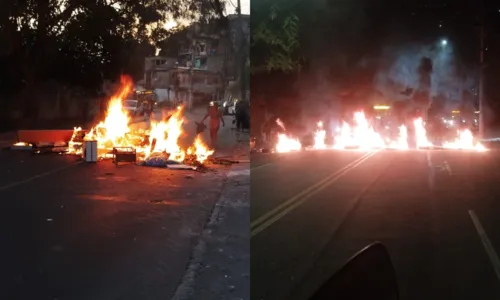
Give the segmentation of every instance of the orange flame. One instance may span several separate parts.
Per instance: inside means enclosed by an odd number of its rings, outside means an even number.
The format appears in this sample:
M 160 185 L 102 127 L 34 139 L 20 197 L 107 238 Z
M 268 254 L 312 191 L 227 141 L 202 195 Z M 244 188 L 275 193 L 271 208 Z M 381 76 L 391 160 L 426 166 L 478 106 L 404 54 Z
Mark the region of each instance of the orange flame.
M 474 143 L 474 138 L 472 133 L 470 130 L 466 129 L 467 130 L 459 131 L 457 133 L 458 137 L 452 142 L 446 142 L 444 145 L 445 148 L 454 149 L 472 150 L 481 151 L 486 151 L 487 149 L 480 143 Z
M 336 142 L 335 143 L 334 148 L 339 149 L 344 149 L 350 147 L 357 147 L 365 150 L 372 149 L 376 149 L 385 147 L 385 143 L 380 134 L 375 131 L 366 118 L 364 112 L 356 112 L 354 115 L 354 120 L 355 124 L 354 129 L 348 124 L 344 122 L 340 134 L 335 138 Z
M 316 132 L 314 138 L 314 149 L 325 149 L 328 147 L 327 146 L 325 142 L 326 136 L 326 132 L 323 128 L 323 124 L 321 121 L 317 123 L 318 130 Z
M 93 140 L 97 141 L 99 156 L 103 158 L 108 156 L 113 147 L 134 147 L 143 160 L 153 153 L 164 152 L 169 154 L 169 159 L 181 162 L 185 160 L 187 154 L 195 155 L 200 163 L 204 161 L 215 152 L 207 147 L 199 136 L 196 137 L 193 145 L 187 149 L 196 149 L 192 154 L 180 146 L 178 142 L 183 133 L 182 127 L 184 120 L 182 116 L 182 106 L 172 112 L 170 118 L 166 121 L 159 121 L 151 120 L 149 130 L 132 129 L 130 126 L 131 117 L 123 107 L 122 103 L 125 98 L 133 89 L 133 84 L 129 77 L 121 77 L 121 86 L 117 93 L 111 97 L 108 107 L 105 119 L 95 126 L 85 135 L 84 140 Z M 81 154 L 81 142 L 77 140 L 78 134 L 81 128 L 74 128 L 73 136 L 69 144 L 70 152 L 76 154 Z M 149 135 L 149 139 L 145 138 Z
M 338 134 L 334 136 L 335 142 L 332 148 L 337 149 L 357 148 L 362 150 L 383 149 L 393 149 L 404 150 L 409 149 L 408 140 L 408 131 L 405 125 L 400 126 L 398 136 L 393 140 L 388 139 L 384 140 L 381 134 L 376 131 L 371 125 L 363 112 L 356 112 L 354 115 L 354 125 L 352 126 L 344 122 Z M 480 143 L 476 142 L 470 130 L 457 131 L 457 138 L 453 141 L 444 143 L 443 147 L 449 149 L 460 149 L 480 151 L 484 151 L 488 150 Z M 417 149 L 431 148 L 435 146 L 428 139 L 427 132 L 422 118 L 418 118 L 413 121 L 413 125 Z M 301 143 L 296 139 L 290 137 L 286 134 L 279 134 L 276 149 L 277 152 L 287 152 L 301 150 Z M 321 121 L 316 124 L 318 128 L 314 135 L 314 142 L 313 149 L 326 149 L 329 147 L 325 144 L 326 134 Z M 284 130 L 284 127 L 280 120 L 276 121 Z
M 198 162 L 202 163 L 207 160 L 209 156 L 213 154 L 214 152 L 213 150 L 209 150 L 207 146 L 205 145 L 199 135 L 195 138 L 194 144 L 189 148 L 188 149 L 187 153 L 191 155 L 195 155 Z
M 277 144 L 275 148 L 277 153 L 281 153 L 301 150 L 302 147 L 300 142 L 298 139 L 292 138 L 288 136 L 285 134 L 278 134 L 278 140 Z
M 413 123 L 415 128 L 416 140 L 417 144 L 417 148 L 425 148 L 432 147 L 432 145 L 429 141 L 427 137 L 427 134 L 422 118 L 417 118 Z

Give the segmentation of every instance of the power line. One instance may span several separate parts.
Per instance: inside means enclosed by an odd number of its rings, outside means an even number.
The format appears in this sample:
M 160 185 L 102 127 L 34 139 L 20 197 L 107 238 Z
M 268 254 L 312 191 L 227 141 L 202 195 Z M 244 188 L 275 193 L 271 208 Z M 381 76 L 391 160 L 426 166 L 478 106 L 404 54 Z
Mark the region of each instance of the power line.
M 230 0 L 227 1 L 235 8 L 237 8 L 237 6 Z

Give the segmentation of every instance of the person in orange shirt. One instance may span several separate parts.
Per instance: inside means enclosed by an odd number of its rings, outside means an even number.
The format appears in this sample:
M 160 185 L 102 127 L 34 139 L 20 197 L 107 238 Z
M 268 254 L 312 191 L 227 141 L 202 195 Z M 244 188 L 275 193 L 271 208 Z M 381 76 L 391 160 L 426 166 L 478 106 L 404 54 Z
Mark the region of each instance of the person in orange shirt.
M 209 128 L 211 141 L 212 149 L 215 149 L 217 145 L 217 136 L 220 125 L 221 122 L 224 127 L 225 125 L 223 117 L 223 116 L 218 106 L 218 105 L 213 102 L 211 102 L 209 107 L 207 113 L 201 122 L 202 124 L 208 118 L 210 118 L 209 124 Z

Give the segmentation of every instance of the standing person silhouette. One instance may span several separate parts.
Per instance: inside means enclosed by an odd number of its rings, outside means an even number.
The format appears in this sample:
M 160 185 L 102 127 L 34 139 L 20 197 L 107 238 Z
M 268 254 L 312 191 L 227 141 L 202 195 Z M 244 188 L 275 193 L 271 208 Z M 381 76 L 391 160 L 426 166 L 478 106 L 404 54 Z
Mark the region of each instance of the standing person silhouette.
M 215 149 L 217 145 L 217 138 L 218 132 L 220 125 L 222 122 L 222 126 L 226 126 L 224 121 L 223 116 L 217 104 L 213 102 L 210 102 L 207 113 L 200 123 L 204 123 L 207 118 L 210 118 L 209 125 L 209 127 L 211 142 L 212 149 Z
M 245 101 L 241 100 L 236 103 L 235 108 L 235 115 L 237 134 L 237 139 L 239 142 L 240 138 L 240 133 L 244 131 L 245 130 L 249 130 L 250 125 L 249 122 L 249 108 L 250 110 L 248 103 Z

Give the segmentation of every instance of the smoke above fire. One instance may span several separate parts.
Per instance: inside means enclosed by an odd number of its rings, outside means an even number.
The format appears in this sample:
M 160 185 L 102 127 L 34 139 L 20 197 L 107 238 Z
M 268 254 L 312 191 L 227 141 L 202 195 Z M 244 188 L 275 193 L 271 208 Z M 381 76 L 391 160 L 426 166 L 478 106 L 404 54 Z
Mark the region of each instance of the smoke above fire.
M 400 93 L 406 89 L 410 89 L 414 91 L 428 91 L 431 98 L 438 97 L 443 97 L 450 104 L 463 102 L 464 92 L 472 92 L 476 85 L 477 72 L 466 68 L 461 62 L 450 43 L 443 45 L 410 45 L 394 47 L 388 47 L 383 50 L 379 69 L 374 79 L 375 88 L 386 96 L 396 100 L 403 100 L 410 99 L 410 95 L 404 95 Z M 427 87 L 425 75 L 422 73 L 423 63 L 426 59 L 432 64 L 428 74 L 429 78 L 429 86 Z

